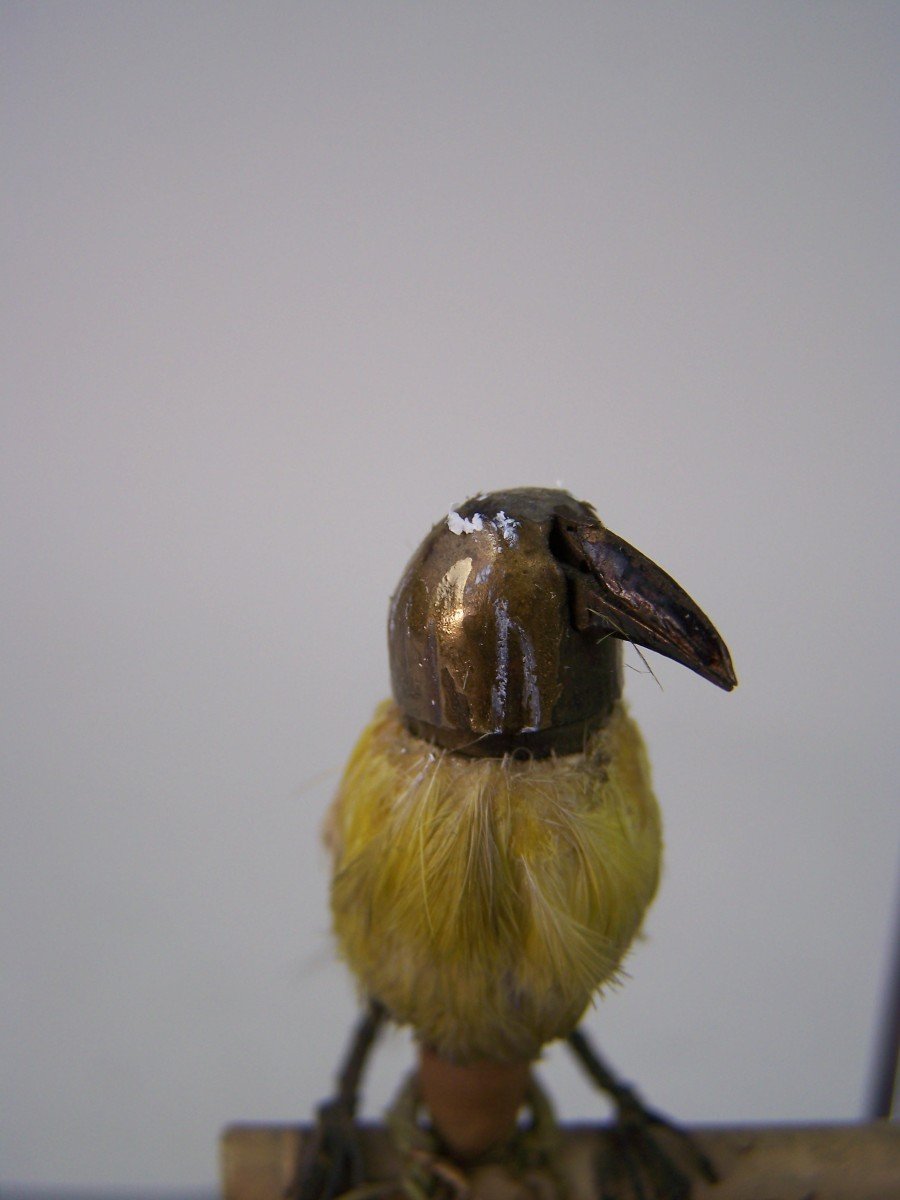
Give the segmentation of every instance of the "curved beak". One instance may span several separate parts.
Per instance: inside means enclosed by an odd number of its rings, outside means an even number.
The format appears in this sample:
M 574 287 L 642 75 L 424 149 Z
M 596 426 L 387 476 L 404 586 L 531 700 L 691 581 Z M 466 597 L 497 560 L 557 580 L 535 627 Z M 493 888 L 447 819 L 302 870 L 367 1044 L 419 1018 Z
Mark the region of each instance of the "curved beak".
M 727 647 L 709 619 L 674 579 L 629 543 L 602 526 L 562 520 L 558 527 L 568 564 L 577 570 L 570 575 L 575 581 L 574 622 L 579 629 L 602 629 L 613 635 L 673 659 L 728 692 L 736 686 L 737 679 Z

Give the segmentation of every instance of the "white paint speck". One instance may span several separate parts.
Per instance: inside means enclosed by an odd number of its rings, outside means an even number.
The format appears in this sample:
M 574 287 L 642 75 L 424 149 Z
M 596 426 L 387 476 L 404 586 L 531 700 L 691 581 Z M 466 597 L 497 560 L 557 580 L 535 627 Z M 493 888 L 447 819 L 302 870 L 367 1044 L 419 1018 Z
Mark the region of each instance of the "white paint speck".
M 518 523 L 512 518 L 507 516 L 502 509 L 496 515 L 493 522 L 496 529 L 502 535 L 509 545 L 514 546 L 518 543 Z
M 483 529 L 483 519 L 481 515 L 476 513 L 471 519 L 464 518 L 456 511 L 451 509 L 448 514 L 447 522 L 449 531 L 456 535 L 460 535 L 464 533 L 472 533 Z

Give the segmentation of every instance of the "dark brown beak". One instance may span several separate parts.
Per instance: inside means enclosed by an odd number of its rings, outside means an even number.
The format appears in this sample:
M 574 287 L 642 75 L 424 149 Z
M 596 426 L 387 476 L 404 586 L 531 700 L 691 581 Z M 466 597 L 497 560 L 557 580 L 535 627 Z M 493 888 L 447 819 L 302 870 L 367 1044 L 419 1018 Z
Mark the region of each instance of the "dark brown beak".
M 557 525 L 559 557 L 570 567 L 569 576 L 574 583 L 574 618 L 577 628 L 604 630 L 613 635 L 669 657 L 729 692 L 738 682 L 727 647 L 708 618 L 682 588 L 666 572 L 635 548 L 603 526 L 562 520 Z

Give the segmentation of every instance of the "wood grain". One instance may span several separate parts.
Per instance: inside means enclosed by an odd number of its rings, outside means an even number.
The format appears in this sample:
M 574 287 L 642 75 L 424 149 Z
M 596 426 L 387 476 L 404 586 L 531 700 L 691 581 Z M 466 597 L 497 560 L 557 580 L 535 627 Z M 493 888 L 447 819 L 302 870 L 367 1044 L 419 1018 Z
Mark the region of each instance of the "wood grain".
M 690 1130 L 714 1161 L 722 1177 L 717 1185 L 696 1184 L 693 1200 L 900 1200 L 900 1125 L 888 1121 L 856 1125 L 745 1127 L 704 1127 Z M 224 1131 L 220 1144 L 223 1200 L 281 1200 L 300 1153 L 311 1135 L 309 1126 L 235 1124 Z M 612 1162 L 609 1130 L 598 1126 L 563 1126 L 561 1164 L 568 1200 L 597 1200 L 597 1164 Z M 535 1194 L 553 1194 L 549 1179 L 518 1180 L 498 1165 L 479 1167 L 470 1173 L 473 1200 L 534 1200 Z M 361 1131 L 370 1179 L 375 1182 L 396 1180 L 401 1165 L 383 1127 L 369 1125 Z M 610 1167 L 604 1173 L 605 1191 L 624 1200 L 630 1194 Z

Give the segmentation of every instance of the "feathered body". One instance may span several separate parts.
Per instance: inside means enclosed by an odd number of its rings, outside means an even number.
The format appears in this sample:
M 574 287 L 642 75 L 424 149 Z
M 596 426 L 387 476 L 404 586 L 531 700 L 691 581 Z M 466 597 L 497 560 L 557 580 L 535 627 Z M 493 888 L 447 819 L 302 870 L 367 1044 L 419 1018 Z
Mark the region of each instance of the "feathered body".
M 656 891 L 661 861 L 660 818 L 641 735 L 620 701 L 581 753 L 534 759 L 514 755 L 476 760 L 446 751 L 409 733 L 395 704 L 385 701 L 361 737 L 347 767 L 330 814 L 327 837 L 335 859 L 331 898 L 336 941 L 366 995 L 380 1000 L 396 1021 L 413 1026 L 421 1042 L 454 1062 L 531 1060 L 545 1043 L 572 1031 L 597 989 L 614 976 Z

